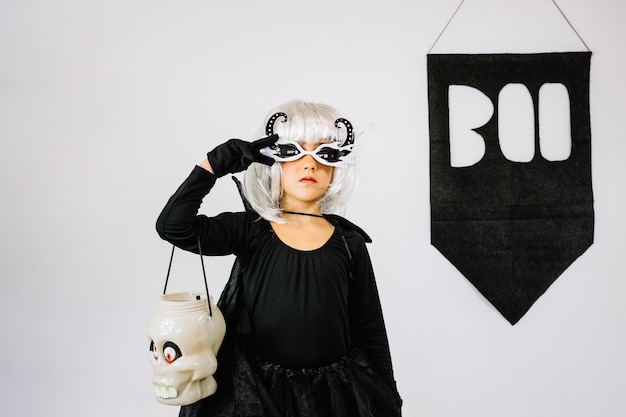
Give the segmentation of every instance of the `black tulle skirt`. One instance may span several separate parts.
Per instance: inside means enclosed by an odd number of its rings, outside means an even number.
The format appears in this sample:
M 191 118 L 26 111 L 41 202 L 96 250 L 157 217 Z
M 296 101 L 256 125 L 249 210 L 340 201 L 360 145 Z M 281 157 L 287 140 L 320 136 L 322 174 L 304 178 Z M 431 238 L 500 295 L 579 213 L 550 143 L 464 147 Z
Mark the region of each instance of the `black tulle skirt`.
M 243 344 L 237 343 L 232 361 L 232 381 L 218 385 L 218 390 L 214 395 L 187 406 L 183 406 L 180 411 L 180 417 L 325 417 L 396 417 L 401 415 L 400 405 L 394 390 L 383 380 L 374 373 L 364 355 L 358 349 L 354 349 L 342 359 L 330 365 L 315 369 L 289 369 L 260 360 L 245 348 Z

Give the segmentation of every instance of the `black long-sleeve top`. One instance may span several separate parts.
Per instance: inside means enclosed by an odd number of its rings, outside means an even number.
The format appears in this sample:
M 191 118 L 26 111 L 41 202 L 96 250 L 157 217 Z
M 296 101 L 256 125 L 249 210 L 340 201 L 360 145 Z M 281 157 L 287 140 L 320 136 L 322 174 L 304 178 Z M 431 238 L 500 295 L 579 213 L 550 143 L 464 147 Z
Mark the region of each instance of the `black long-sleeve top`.
M 273 231 L 271 224 L 252 211 L 222 213 L 212 218 L 198 214 L 200 205 L 215 183 L 217 177 L 197 166 L 169 200 L 157 220 L 157 231 L 162 238 L 183 249 L 197 253 L 198 234 L 204 255 L 237 255 L 243 276 L 244 303 L 250 322 L 253 340 L 260 355 L 268 361 L 290 368 L 315 368 L 329 364 L 345 356 L 352 346 L 360 348 L 366 355 L 374 370 L 395 389 L 387 336 L 371 262 L 365 244 L 370 238 L 360 229 L 341 217 L 329 215 L 325 217 L 336 227 L 331 237 L 321 248 L 309 251 L 296 250 L 283 243 Z

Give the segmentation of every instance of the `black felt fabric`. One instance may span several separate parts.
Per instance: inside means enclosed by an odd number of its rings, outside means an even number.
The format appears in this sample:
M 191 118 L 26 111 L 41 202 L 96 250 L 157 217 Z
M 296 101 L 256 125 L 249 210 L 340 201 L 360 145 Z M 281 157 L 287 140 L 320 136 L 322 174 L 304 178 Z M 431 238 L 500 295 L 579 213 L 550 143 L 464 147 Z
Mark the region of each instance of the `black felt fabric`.
M 593 242 L 594 217 L 591 172 L 591 143 L 589 101 L 589 86 L 590 52 L 531 54 L 462 54 L 428 55 L 428 84 L 430 147 L 431 213 L 431 242 L 500 312 L 510 323 L 515 324 L 550 286 Z M 508 83 L 522 83 L 530 90 L 537 115 L 539 88 L 545 83 L 561 83 L 567 88 L 570 98 L 572 149 L 570 157 L 566 161 L 551 162 L 544 159 L 539 152 L 538 122 L 535 116 L 535 158 L 529 163 L 511 162 L 502 155 L 498 140 L 498 93 Z M 494 105 L 494 115 L 485 125 L 475 130 L 484 137 L 486 148 L 485 156 L 474 166 L 457 168 L 451 166 L 450 157 L 448 90 L 451 85 L 466 85 L 476 88 L 488 96 Z

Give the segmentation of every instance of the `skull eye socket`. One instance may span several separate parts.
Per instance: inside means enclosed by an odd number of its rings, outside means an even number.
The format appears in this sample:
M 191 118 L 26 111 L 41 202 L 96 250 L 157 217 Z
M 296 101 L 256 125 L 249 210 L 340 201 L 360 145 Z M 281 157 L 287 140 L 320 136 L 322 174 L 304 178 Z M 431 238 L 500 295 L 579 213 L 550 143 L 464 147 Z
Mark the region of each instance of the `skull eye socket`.
M 156 346 L 153 340 L 150 341 L 150 346 L 149 348 L 153 355 L 154 359 L 157 359 L 158 355 Z
M 182 356 L 182 353 L 179 348 L 175 343 L 171 342 L 166 342 L 163 348 L 163 352 L 165 359 L 168 364 L 172 363 Z

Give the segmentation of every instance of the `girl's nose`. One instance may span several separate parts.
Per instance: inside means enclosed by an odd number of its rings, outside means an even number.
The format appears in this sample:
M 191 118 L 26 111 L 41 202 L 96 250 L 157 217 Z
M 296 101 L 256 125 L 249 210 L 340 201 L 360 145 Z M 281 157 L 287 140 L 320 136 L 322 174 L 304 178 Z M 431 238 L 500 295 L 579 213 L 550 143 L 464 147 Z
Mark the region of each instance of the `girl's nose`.
M 302 159 L 302 163 L 305 169 L 316 169 L 317 165 L 317 161 L 310 155 L 305 155 Z

